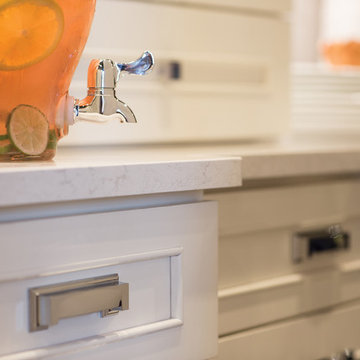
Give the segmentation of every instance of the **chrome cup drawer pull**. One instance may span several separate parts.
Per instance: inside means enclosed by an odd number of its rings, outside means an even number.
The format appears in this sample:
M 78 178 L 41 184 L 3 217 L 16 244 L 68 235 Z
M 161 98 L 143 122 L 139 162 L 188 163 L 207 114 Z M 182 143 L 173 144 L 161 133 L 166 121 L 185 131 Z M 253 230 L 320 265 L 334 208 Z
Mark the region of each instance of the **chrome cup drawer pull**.
M 113 274 L 108 276 L 104 276 L 63 283 L 35 288 L 29 289 L 29 300 L 30 310 L 29 315 L 30 319 L 30 331 L 37 331 L 46 329 L 50 326 L 56 325 L 60 319 L 68 318 L 92 313 L 99 312 L 102 317 L 115 314 L 121 311 L 129 309 L 129 284 L 125 283 L 119 283 L 119 278 L 117 274 Z

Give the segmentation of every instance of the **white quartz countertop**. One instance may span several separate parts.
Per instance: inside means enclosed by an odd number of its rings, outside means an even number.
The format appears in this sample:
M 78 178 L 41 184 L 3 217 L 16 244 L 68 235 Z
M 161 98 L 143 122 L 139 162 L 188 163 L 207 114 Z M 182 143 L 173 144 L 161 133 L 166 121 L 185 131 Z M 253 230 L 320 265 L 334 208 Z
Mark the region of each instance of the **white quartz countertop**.
M 360 136 L 348 137 L 333 136 L 321 137 L 306 135 L 307 136 L 288 137 L 277 141 L 261 142 L 235 143 L 204 144 L 191 147 L 187 147 L 186 151 L 200 153 L 204 155 L 212 153 L 222 156 L 233 156 L 242 158 L 242 178 L 245 183 L 252 180 L 262 180 L 276 178 L 280 178 L 322 176 L 339 176 L 353 174 L 360 174 Z M 176 147 L 172 146 L 173 151 L 178 151 L 181 147 Z
M 60 148 L 54 160 L 46 162 L 22 162 L 0 163 L 0 207 L 89 199 L 185 191 L 200 190 L 241 186 L 241 161 L 240 157 L 218 155 L 208 152 L 204 154 L 200 151 L 193 151 L 148 147 L 93 147 L 91 148 Z
M 244 182 L 251 180 L 259 180 L 273 178 L 312 176 L 319 176 L 360 174 L 360 136 L 352 138 L 341 138 L 334 136 L 333 137 L 321 138 L 307 136 L 307 138 L 302 137 L 296 138 L 286 138 L 281 141 L 264 143 L 256 143 L 240 145 L 233 144 L 223 145 L 219 148 L 213 146 L 210 150 L 218 154 L 238 156 L 242 157 L 242 177 Z
M 309 176 L 320 176 L 360 174 L 360 139 L 341 139 L 335 137 L 322 140 L 310 138 L 306 139 L 285 139 L 276 142 L 203 144 L 160 145 L 78 148 L 60 147 L 53 162 L 0 163 L 0 185 L 3 190 L 0 196 L 0 207 L 50 202 L 162 193 L 223 188 L 241 186 L 243 181 Z

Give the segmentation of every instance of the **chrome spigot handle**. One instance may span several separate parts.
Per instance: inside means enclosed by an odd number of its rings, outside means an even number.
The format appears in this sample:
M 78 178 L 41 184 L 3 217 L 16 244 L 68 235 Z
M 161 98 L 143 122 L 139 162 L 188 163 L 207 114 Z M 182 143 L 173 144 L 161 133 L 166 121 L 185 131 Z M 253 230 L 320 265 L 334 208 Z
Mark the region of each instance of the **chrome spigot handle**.
M 116 85 L 120 77 L 120 74 L 124 72 L 129 74 L 144 75 L 153 68 L 154 62 L 153 56 L 148 50 L 138 59 L 129 63 L 118 64 L 109 59 L 95 59 L 90 62 L 88 73 L 88 92 L 87 97 L 82 100 L 75 100 L 74 115 L 74 122 L 79 121 L 104 122 L 115 118 L 122 122 L 130 122 L 135 123 L 136 119 L 134 114 L 130 108 L 123 102 L 118 99 L 115 92 Z
M 93 59 L 90 63 L 88 70 L 88 89 L 94 89 L 115 88 L 118 81 L 120 77 L 120 73 L 124 73 L 140 75 L 144 75 L 151 70 L 154 64 L 154 59 L 152 54 L 146 50 L 140 58 L 132 62 L 128 63 L 116 63 L 110 59 Z
M 143 75 L 144 75 L 151 70 L 154 64 L 154 58 L 152 54 L 148 51 L 145 51 L 142 56 L 138 59 L 134 61 L 129 63 L 117 64 L 117 66 L 121 72 L 126 72 L 130 74 Z

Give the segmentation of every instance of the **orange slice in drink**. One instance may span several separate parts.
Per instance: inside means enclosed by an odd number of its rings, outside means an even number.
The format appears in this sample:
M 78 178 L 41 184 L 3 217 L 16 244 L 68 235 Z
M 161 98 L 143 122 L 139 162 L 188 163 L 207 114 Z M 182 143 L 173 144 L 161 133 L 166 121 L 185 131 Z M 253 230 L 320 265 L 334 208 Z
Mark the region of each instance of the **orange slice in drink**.
M 14 109 L 10 115 L 9 120 L 7 125 L 10 138 L 14 145 L 22 152 L 27 155 L 41 155 L 46 149 L 49 138 L 49 129 L 48 122 L 44 114 L 35 107 L 27 105 L 19 105 Z
M 54 0 L 0 0 L 0 70 L 17 70 L 35 64 L 39 62 L 52 53 L 57 46 L 61 38 L 64 27 L 64 20 L 62 10 Z

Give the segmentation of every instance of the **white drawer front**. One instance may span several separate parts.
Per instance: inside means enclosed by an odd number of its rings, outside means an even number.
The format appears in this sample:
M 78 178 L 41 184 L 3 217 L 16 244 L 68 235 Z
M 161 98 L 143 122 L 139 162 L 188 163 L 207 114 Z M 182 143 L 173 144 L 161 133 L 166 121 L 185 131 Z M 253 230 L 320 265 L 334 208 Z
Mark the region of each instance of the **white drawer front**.
M 178 141 L 241 138 L 276 135 L 286 130 L 288 119 L 288 24 L 277 17 L 250 16 L 245 12 L 228 10 L 219 12 L 216 8 L 204 9 L 200 7 L 185 6 L 133 1 L 117 1 L 105 0 L 98 3 L 92 31 L 72 84 L 71 92 L 74 96 L 83 97 L 86 90 L 87 67 L 91 59 L 108 57 L 120 62 L 133 60 L 144 50 L 150 50 L 154 53 L 156 64 L 152 74 L 145 77 L 121 77 L 118 88 L 118 96 L 132 108 L 138 119 L 138 123 L 123 125 L 113 122 L 101 127 L 83 123 L 72 127 L 69 135 L 62 144 L 87 143 L 100 143 Z M 180 79 L 172 80 L 166 76 L 169 63 L 180 63 Z
M 360 231 L 358 219 L 360 218 L 360 181 L 349 181 L 327 182 L 316 184 L 250 189 L 212 193 L 207 196 L 219 202 L 220 234 L 220 289 L 246 282 L 259 280 L 305 270 L 322 268 L 332 265 L 355 260 L 360 257 Z M 313 260 L 294 265 L 292 256 L 293 236 L 296 232 L 311 229 L 320 229 L 335 224 L 342 224 L 343 228 L 351 234 L 350 250 L 318 256 L 315 256 Z
M 22 352 L 8 359 L 28 359 L 49 358 L 55 355 L 63 359 L 73 359 L 83 356 L 88 359 L 95 354 L 102 359 L 114 359 L 120 355 L 128 359 L 180 359 L 206 359 L 217 353 L 217 303 L 216 292 L 217 266 L 217 205 L 212 202 L 200 203 L 65 217 L 34 220 L 0 224 L 1 234 L 1 248 L 0 315 L 2 319 L 0 328 L 3 344 L 0 355 Z M 118 273 L 120 282 L 130 283 L 130 309 L 110 317 L 100 318 L 98 313 L 60 320 L 58 324 L 38 332 L 28 333 L 28 289 L 45 285 L 54 284 L 114 273 Z
M 327 182 L 311 185 L 263 188 L 214 193 L 207 196 L 219 202 L 220 233 L 219 254 L 220 263 L 219 278 L 219 285 L 220 289 L 226 288 L 249 282 L 257 281 L 299 272 L 325 268 L 331 266 L 341 266 L 346 263 L 355 261 L 360 258 L 360 227 L 359 223 L 360 213 L 360 181 L 349 181 Z M 293 247 L 293 236 L 296 232 L 311 229 L 320 229 L 335 224 L 341 224 L 351 237 L 349 249 L 315 256 L 300 263 L 294 263 L 292 255 Z
M 333 252 L 331 251 L 321 254 L 315 254 L 310 257 L 304 257 L 304 261 L 298 263 L 294 263 L 292 254 L 294 245 L 293 241 L 294 235 L 299 228 L 289 228 L 273 230 L 264 230 L 236 236 L 226 237 L 221 238 L 219 246 L 219 262 L 220 266 L 219 275 L 219 287 L 222 289 L 250 282 L 262 280 L 294 273 L 300 273 L 319 270 L 330 267 L 339 268 L 360 259 L 360 217 L 341 222 L 342 226 L 347 231 L 350 236 L 350 243 L 348 249 L 342 249 Z M 324 226 L 333 224 L 331 222 L 325 223 L 316 227 L 321 229 Z
M 360 334 L 360 304 L 336 309 L 313 316 L 305 317 L 299 319 L 265 327 L 231 336 L 221 338 L 219 344 L 219 353 L 218 360 L 229 360 L 240 359 L 257 360 L 261 359 L 274 360 L 315 360 L 327 357 L 346 348 L 353 349 L 358 349 L 360 345 L 359 332 Z

